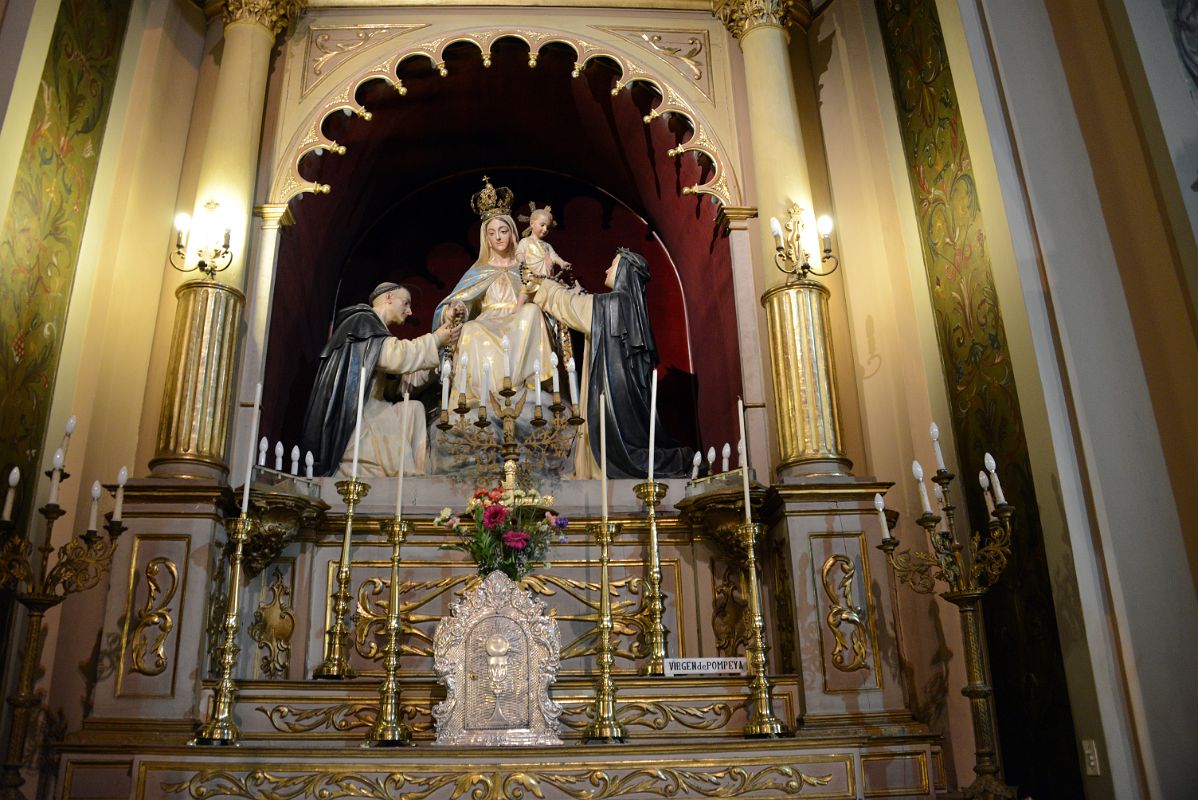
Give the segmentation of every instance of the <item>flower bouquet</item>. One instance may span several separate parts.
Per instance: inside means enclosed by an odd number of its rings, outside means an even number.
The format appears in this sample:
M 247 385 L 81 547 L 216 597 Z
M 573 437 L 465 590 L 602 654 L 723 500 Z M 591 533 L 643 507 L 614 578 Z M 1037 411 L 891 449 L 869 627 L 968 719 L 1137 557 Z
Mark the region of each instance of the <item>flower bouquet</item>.
M 476 490 L 461 516 L 455 516 L 450 508 L 444 508 L 433 522 L 459 535 L 460 541 L 452 546 L 470 554 L 482 576 L 499 569 L 515 582 L 530 573 L 536 565 L 545 563 L 551 541 L 565 538 L 563 532 L 569 521 L 544 508 L 543 503 L 552 502 L 552 498 L 543 497 L 533 490 L 496 488 Z

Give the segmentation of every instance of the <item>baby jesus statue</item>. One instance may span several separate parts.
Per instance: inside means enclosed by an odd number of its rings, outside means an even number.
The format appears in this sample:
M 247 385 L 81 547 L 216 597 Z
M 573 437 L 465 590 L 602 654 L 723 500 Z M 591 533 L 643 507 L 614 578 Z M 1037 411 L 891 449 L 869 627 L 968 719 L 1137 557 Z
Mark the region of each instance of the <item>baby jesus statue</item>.
M 534 203 L 530 203 L 531 212 L 528 217 L 521 216 L 521 220 L 527 219 L 530 225 L 517 245 L 516 252 L 524 267 L 526 274 L 538 277 L 553 277 L 553 267 L 566 271 L 572 265 L 560 257 L 544 237 L 555 224 L 549 205 L 538 209 Z

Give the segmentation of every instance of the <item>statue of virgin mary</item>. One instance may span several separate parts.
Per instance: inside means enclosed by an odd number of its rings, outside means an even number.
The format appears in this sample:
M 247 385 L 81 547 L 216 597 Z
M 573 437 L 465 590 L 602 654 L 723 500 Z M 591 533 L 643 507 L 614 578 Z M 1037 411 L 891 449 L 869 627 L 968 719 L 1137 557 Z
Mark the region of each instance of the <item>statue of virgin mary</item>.
M 484 176 L 485 188 L 472 197 L 472 205 L 481 218 L 479 258 L 464 274 L 453 290 L 434 310 L 432 328 L 438 329 L 448 308 L 456 308 L 465 320 L 454 365 L 454 394 L 458 391 L 462 356 L 466 358 L 466 395 L 469 404 L 476 406 L 483 389 L 495 394 L 502 389 L 506 369 L 510 375 L 512 387 L 518 389 L 550 378 L 552 346 L 542 310 L 530 301 L 521 281 L 521 265 L 516 253 L 517 227 L 510 215 L 513 194 L 504 187 L 496 190 Z

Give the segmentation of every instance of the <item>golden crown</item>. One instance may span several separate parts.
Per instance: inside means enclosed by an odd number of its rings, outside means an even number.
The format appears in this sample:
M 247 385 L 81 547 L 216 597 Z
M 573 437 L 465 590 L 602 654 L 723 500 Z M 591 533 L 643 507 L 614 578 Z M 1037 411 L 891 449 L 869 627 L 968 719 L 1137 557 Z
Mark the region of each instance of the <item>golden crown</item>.
M 484 188 L 471 196 L 471 206 L 484 222 L 496 217 L 510 214 L 514 199 L 513 193 L 506 187 L 494 188 L 490 182 L 488 176 L 483 176 Z

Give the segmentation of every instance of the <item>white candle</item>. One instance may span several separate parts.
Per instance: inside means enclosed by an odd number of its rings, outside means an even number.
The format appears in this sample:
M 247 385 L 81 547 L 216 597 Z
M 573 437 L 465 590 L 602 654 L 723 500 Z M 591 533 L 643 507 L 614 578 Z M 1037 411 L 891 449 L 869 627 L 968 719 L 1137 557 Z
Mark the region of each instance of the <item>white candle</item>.
M 87 530 L 92 531 L 98 530 L 97 522 L 100 496 L 102 489 L 100 482 L 97 479 L 93 484 L 91 490 L 91 498 L 89 520 Z
M 560 381 L 558 369 L 559 365 L 559 360 L 556 352 L 551 352 L 550 357 L 550 361 L 552 369 L 552 389 L 555 394 L 560 394 Z
M 984 454 L 984 463 L 992 485 L 996 505 L 1003 505 L 1007 503 L 1002 489 L 1001 484 L 996 472 L 996 465 L 995 461 L 990 453 Z
M 464 394 L 466 391 L 468 357 L 466 353 L 462 353 L 459 359 L 459 366 L 458 370 L 459 380 L 458 390 L 459 394 Z
M 708 474 L 709 476 L 714 474 L 714 464 L 716 457 L 716 452 L 714 446 L 708 448 L 706 458 L 708 465 Z
M 262 394 L 262 382 L 257 383 L 254 403 L 252 408 L 251 429 L 249 439 L 250 445 L 242 497 L 241 511 L 243 515 L 248 514 L 249 500 L 254 461 L 254 443 L 257 437 L 259 424 L 259 416 Z M 265 458 L 266 441 L 264 437 L 259 445 L 260 465 L 264 464 Z
M 652 483 L 654 479 L 655 463 L 655 429 L 658 383 L 658 375 L 655 368 L 652 373 L 651 382 L 651 397 L 650 410 L 649 433 L 648 466 L 648 481 Z
M 269 447 L 269 443 L 267 437 L 262 437 L 258 445 L 258 466 L 265 467 L 267 454 Z
M 939 440 L 939 430 L 937 425 L 934 421 L 930 427 L 930 434 L 933 446 L 934 455 L 938 471 L 947 471 L 947 469 L 943 456 Z
M 502 339 L 501 343 L 503 352 L 503 362 L 504 372 L 503 374 L 505 378 L 510 378 L 511 374 L 511 344 L 508 336 L 505 334 Z
M 449 399 L 452 376 L 452 363 L 450 359 L 446 358 L 442 364 L 441 376 L 442 390 L 442 402 L 441 406 L 443 410 L 448 411 L 449 407 Z
M 64 435 L 61 446 L 64 456 L 64 464 L 66 455 L 68 451 L 70 439 L 77 425 L 77 416 L 71 415 L 66 422 Z
M 924 474 L 922 467 L 918 461 L 913 461 L 912 468 L 912 473 L 918 485 L 923 514 L 932 514 L 932 510 L 927 492 L 926 486 L 923 480 Z
M 402 519 L 404 476 L 406 461 L 406 448 L 408 436 L 406 430 L 400 438 L 400 451 L 395 516 L 398 521 Z M 409 400 L 409 392 L 405 390 L 403 397 L 405 408 Z
M 490 361 L 484 361 L 482 373 L 482 385 L 480 388 L 479 402 L 484 416 L 486 415 L 487 402 L 489 394 L 490 382 Z
M 742 478 L 744 498 L 745 522 L 751 524 L 751 501 L 748 466 L 747 439 L 745 425 L 745 417 L 743 399 L 738 397 L 738 420 L 739 424 L 742 473 Z
M 314 476 L 314 456 L 311 451 L 307 451 L 305 455 L 305 477 L 311 480 Z
M 128 467 L 122 466 L 118 473 L 117 482 L 117 489 L 115 497 L 115 503 L 112 518 L 113 522 L 120 522 L 122 518 L 125 487 L 128 477 Z
M 770 226 L 772 235 L 777 248 L 783 248 L 783 233 L 781 225 L 779 221 L 776 217 L 770 217 Z
M 608 493 L 606 463 L 606 395 L 601 393 L 599 406 L 600 428 L 600 458 L 601 480 L 601 503 L 602 523 L 606 526 L 608 522 Z
M 983 493 L 989 514 L 993 515 L 995 508 L 993 497 L 991 491 L 991 485 L 985 471 L 979 471 L 978 476 L 980 485 L 983 490 Z
M 56 450 L 52 460 L 52 469 L 50 491 L 48 501 L 49 505 L 57 505 L 62 470 L 64 462 L 64 454 L 61 448 Z
M 3 521 L 10 521 L 12 517 L 16 488 L 19 482 L 20 474 L 19 467 L 13 467 L 8 476 L 8 487 L 3 508 L 3 513 L 0 517 Z
M 292 475 L 298 476 L 299 471 L 300 449 L 296 444 L 291 451 L 291 467 L 290 471 Z
M 937 508 L 943 511 L 945 504 L 943 490 L 939 484 L 933 483 L 933 494 L 937 503 Z
M 731 444 L 726 442 L 721 451 L 722 467 L 721 472 L 726 472 L 729 470 L 731 453 Z M 738 443 L 738 452 L 741 446 L 740 443 Z
M 541 393 L 541 361 L 538 359 L 534 361 L 535 406 L 535 407 L 539 408 L 542 402 Z
M 702 460 L 702 456 L 700 452 L 696 451 L 693 457 L 691 479 L 692 481 L 697 479 Z
M 364 402 L 364 389 L 366 378 L 366 367 L 360 367 L 359 383 L 357 397 L 357 405 L 355 429 L 353 437 L 353 445 L 351 479 L 356 481 L 358 467 L 361 427 Z
M 571 403 L 577 411 L 578 401 L 578 390 L 577 379 L 575 369 L 575 361 L 572 357 L 566 361 L 571 400 Z
M 874 505 L 876 510 L 883 539 L 890 539 L 892 536 L 886 518 L 884 511 L 884 503 L 881 493 L 876 493 L 874 497 Z
M 277 441 L 274 449 L 275 463 L 274 470 L 281 472 L 283 467 L 284 447 L 283 442 Z

